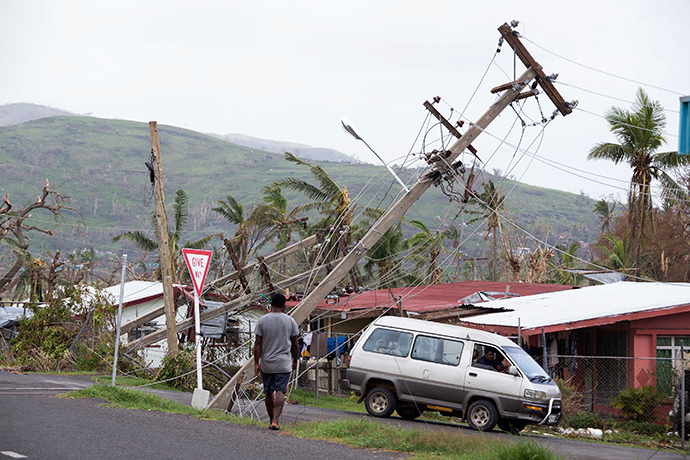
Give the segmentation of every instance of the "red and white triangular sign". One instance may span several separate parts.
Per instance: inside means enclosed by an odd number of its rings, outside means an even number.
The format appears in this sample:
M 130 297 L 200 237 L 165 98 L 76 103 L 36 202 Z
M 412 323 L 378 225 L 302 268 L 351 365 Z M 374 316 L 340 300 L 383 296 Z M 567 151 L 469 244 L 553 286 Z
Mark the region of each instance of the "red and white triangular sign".
M 194 285 L 195 290 L 198 296 L 201 296 L 201 293 L 210 264 L 212 252 L 207 250 L 199 250 L 183 248 L 182 251 L 190 274 Z

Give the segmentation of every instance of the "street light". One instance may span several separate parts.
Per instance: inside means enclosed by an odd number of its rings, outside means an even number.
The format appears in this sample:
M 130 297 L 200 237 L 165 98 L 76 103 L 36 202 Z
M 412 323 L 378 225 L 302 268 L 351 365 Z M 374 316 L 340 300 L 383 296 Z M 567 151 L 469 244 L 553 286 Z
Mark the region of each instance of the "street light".
M 369 149 L 382 163 L 385 166 L 395 179 L 402 187 L 405 192 L 409 192 L 409 190 L 406 186 L 389 165 L 373 150 L 361 136 L 361 135 L 357 129 L 354 125 L 348 118 L 345 117 L 341 119 L 341 123 L 344 130 L 356 139 L 362 141 Z

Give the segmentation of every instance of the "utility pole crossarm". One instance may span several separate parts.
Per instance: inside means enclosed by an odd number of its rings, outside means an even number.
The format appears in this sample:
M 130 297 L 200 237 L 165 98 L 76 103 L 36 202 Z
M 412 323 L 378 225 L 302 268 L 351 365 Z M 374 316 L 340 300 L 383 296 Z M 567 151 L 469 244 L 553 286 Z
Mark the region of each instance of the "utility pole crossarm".
M 510 24 L 504 23 L 498 30 L 520 59 L 527 68 L 531 67 L 537 72 L 536 80 L 551 100 L 562 115 L 565 116 L 571 113 L 572 109 L 569 104 L 565 101 L 553 84 L 543 71 L 543 67 L 534 59 L 519 39 L 519 34 L 511 29 Z

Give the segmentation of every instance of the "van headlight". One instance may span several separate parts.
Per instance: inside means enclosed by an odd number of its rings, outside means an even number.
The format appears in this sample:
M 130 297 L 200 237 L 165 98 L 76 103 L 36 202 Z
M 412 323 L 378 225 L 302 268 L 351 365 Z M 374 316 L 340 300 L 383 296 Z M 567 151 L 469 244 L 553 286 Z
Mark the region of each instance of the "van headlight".
M 545 400 L 547 399 L 546 394 L 545 392 L 530 389 L 526 389 L 524 392 L 524 397 L 527 398 L 535 400 Z

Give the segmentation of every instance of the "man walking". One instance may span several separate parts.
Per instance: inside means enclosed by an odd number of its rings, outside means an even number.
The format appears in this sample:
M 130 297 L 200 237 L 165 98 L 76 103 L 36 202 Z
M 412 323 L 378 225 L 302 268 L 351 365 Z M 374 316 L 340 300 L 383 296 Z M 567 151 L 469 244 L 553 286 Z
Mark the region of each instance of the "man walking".
M 282 412 L 291 371 L 296 368 L 299 352 L 298 341 L 299 329 L 294 319 L 284 313 L 286 298 L 281 294 L 275 294 L 271 301 L 271 312 L 260 318 L 255 332 L 256 334 L 255 344 L 253 349 L 256 375 L 261 375 L 263 382 L 266 408 L 270 419 L 269 430 L 280 430 L 279 419 Z

